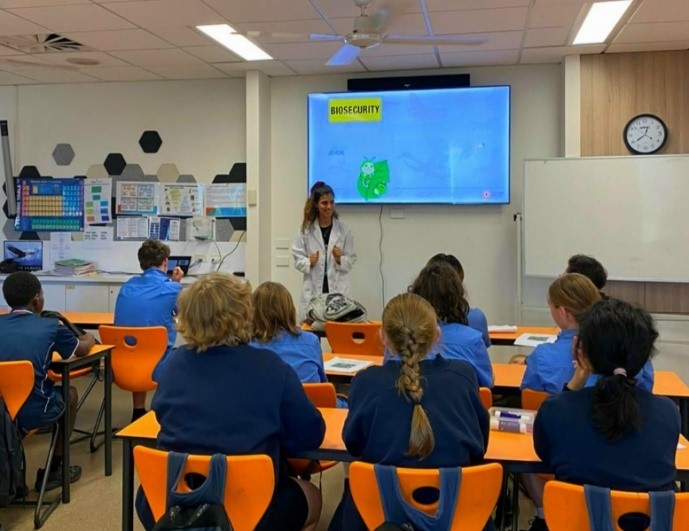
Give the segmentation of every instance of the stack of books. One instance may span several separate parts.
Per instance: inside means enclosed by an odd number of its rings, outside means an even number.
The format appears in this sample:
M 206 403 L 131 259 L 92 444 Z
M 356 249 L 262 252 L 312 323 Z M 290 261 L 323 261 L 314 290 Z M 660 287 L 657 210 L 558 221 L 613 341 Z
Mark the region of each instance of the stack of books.
M 533 425 L 536 415 L 536 411 L 513 408 L 494 407 L 489 409 L 490 417 L 490 428 L 494 430 L 507 431 L 518 433 L 533 433 Z
M 65 260 L 59 260 L 55 262 L 54 269 L 54 274 L 61 276 L 85 275 L 96 271 L 95 263 L 90 261 L 79 259 L 67 259 Z

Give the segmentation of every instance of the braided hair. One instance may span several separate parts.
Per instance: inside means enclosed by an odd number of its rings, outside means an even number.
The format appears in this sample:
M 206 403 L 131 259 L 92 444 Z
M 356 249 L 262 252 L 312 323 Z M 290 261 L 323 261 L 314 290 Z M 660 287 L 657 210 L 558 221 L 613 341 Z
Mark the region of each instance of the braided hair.
M 415 456 L 422 460 L 432 453 L 435 443 L 432 427 L 422 404 L 423 392 L 419 362 L 426 356 L 437 339 L 438 334 L 437 317 L 433 308 L 425 299 L 412 293 L 406 293 L 394 297 L 385 307 L 382 318 L 384 332 L 388 340 L 388 346 L 398 354 L 402 362 L 396 386 L 401 395 L 413 404 L 409 445 L 406 455 Z

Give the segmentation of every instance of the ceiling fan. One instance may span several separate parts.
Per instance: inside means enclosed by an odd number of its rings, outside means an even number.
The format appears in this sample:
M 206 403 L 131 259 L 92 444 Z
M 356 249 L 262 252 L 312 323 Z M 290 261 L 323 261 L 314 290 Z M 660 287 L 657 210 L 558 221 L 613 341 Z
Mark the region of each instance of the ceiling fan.
M 337 34 L 310 34 L 309 39 L 313 41 L 343 41 L 343 46 L 325 63 L 330 66 L 341 66 L 351 64 L 359 55 L 361 50 L 375 47 L 382 44 L 429 45 L 481 45 L 489 40 L 483 36 L 465 36 L 443 37 L 416 35 L 396 35 L 384 33 L 385 27 L 389 21 L 392 11 L 388 8 L 382 8 L 371 14 L 367 12 L 373 0 L 353 0 L 354 4 L 362 11 L 354 20 L 352 32 L 343 35 Z M 425 0 L 421 2 L 424 12 L 426 8 Z

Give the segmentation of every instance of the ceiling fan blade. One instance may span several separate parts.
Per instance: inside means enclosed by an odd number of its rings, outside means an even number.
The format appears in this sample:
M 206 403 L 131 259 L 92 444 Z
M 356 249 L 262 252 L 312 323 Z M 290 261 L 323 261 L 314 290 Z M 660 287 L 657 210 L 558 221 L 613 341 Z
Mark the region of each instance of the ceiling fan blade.
M 345 44 L 325 63 L 329 66 L 342 66 L 351 64 L 358 56 L 360 52 L 360 48 L 346 44 Z
M 345 38 L 343 35 L 331 34 L 324 34 L 312 33 L 308 36 L 309 40 L 324 41 L 335 41 L 339 40 L 341 41 Z
M 488 42 L 490 38 L 483 36 L 472 36 L 438 37 L 424 36 L 402 35 L 388 35 L 383 38 L 384 44 L 439 45 L 450 45 L 477 46 Z

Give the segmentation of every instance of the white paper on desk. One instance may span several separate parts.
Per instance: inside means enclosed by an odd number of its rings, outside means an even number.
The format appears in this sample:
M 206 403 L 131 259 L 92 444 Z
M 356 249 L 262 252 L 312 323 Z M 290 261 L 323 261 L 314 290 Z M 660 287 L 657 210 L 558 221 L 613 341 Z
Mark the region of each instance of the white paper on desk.
M 518 346 L 535 347 L 541 344 L 546 343 L 554 343 L 558 337 L 556 335 L 548 334 L 544 334 L 524 333 L 515 340 L 514 345 Z
M 516 332 L 518 329 L 518 327 L 514 325 L 488 325 L 488 332 L 501 333 L 507 333 Z
M 335 357 L 323 363 L 326 371 L 344 373 L 355 373 L 367 367 L 373 363 L 369 361 Z

